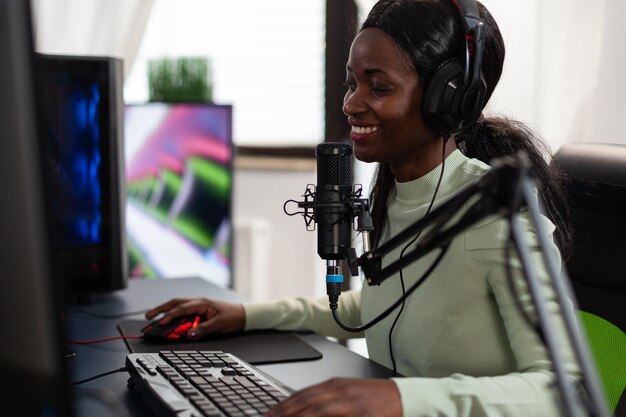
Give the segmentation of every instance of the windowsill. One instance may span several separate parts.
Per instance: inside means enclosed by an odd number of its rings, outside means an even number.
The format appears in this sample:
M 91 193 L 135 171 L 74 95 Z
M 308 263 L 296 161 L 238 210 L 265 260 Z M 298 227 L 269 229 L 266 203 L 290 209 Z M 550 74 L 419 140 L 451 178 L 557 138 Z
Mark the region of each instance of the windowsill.
M 315 156 L 315 151 L 313 147 L 309 148 L 277 147 L 237 147 L 236 156 L 234 160 L 234 165 L 236 169 L 258 170 L 285 171 L 314 171 L 316 163 Z

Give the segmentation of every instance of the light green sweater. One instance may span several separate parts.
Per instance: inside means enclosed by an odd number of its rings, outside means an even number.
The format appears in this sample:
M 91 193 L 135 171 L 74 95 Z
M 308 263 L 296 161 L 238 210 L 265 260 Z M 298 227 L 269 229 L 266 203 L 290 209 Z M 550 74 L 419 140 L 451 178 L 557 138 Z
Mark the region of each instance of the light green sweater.
M 404 417 L 423 416 L 559 416 L 558 395 L 550 386 L 553 376 L 546 352 L 535 333 L 527 326 L 512 298 L 504 268 L 505 257 L 503 247 L 508 231 L 507 222 L 493 217 L 480 222 L 455 238 L 442 261 L 425 283 L 408 298 L 404 311 L 393 332 L 393 346 L 398 372 L 407 378 L 394 378 L 401 395 Z M 322 335 L 338 337 L 360 337 L 364 335 L 345 332 L 336 325 L 329 311 L 327 297 L 319 299 L 303 298 L 290 298 L 268 303 L 245 305 L 247 329 L 275 328 L 285 330 L 312 330 Z M 439 167 L 420 179 L 406 183 L 398 183 L 390 201 L 385 239 L 393 236 L 425 215 L 441 171 Z M 364 284 L 362 290 L 344 292 L 339 299 L 339 311 L 344 323 L 354 325 L 368 322 L 400 297 L 402 293 L 398 273 L 377 286 L 370 287 Z M 490 168 L 478 160 L 466 158 L 460 151 L 455 151 L 446 159 L 444 176 L 435 207 L 486 172 Z M 398 310 L 365 332 L 370 359 L 392 368 L 388 342 L 389 330 Z M 432 252 L 403 270 L 406 287 L 410 287 L 430 265 L 436 254 Z M 517 282 L 522 286 L 519 297 L 526 310 L 533 314 L 530 300 L 521 277 L 519 263 L 514 259 L 512 265 Z M 383 267 L 399 258 L 401 247 L 383 259 Z M 566 354 L 569 372 L 576 373 L 576 368 L 569 350 Z M 550 311 L 557 315 L 559 308 L 549 293 Z M 548 219 L 542 218 L 552 234 L 554 227 Z M 538 268 L 545 280 L 544 264 L 537 262 Z M 534 234 L 528 232 L 530 243 L 537 243 Z M 563 341 L 563 325 L 558 318 L 559 330 Z M 559 256 L 557 246 L 552 246 L 553 255 Z

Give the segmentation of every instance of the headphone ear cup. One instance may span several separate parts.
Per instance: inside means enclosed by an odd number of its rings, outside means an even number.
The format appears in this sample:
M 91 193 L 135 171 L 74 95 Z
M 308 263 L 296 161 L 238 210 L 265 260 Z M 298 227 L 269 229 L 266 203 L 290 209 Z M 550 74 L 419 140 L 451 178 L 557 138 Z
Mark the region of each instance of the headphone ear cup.
M 462 129 L 475 121 L 479 116 L 482 110 L 486 94 L 486 82 L 482 73 L 482 71 L 478 81 L 475 86 L 470 86 L 470 88 L 466 88 L 460 101 L 458 110 L 460 113 L 463 120 L 461 123 Z
M 481 112 L 486 90 L 486 84 L 482 74 L 477 86 L 468 92 L 463 82 L 463 67 L 458 59 L 450 59 L 441 64 L 425 88 L 422 100 L 422 116 L 425 122 L 434 132 L 451 133 L 458 133 L 475 120 Z
M 458 101 L 458 97 L 462 90 L 463 84 L 463 67 L 457 59 L 450 59 L 441 64 L 429 81 L 424 90 L 421 107 L 422 107 L 422 116 L 426 124 L 435 132 L 447 132 L 457 127 L 457 123 L 454 108 L 454 103 Z

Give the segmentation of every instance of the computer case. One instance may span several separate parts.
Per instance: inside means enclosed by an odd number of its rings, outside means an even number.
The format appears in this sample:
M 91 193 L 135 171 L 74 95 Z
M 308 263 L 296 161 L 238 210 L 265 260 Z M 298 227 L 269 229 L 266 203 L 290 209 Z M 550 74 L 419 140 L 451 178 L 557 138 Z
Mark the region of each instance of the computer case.
M 37 90 L 40 130 L 51 212 L 55 221 L 55 250 L 69 293 L 77 295 L 116 290 L 127 287 L 128 267 L 125 233 L 125 184 L 123 148 L 123 62 L 119 59 L 111 57 L 37 54 L 36 59 Z

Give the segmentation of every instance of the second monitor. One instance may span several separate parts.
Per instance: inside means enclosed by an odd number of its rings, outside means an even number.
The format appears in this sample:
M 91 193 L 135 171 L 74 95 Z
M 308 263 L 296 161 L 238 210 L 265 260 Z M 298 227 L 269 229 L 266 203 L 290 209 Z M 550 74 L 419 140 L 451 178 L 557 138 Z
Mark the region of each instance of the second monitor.
M 148 103 L 125 106 L 125 150 L 127 187 L 126 226 L 131 277 L 173 278 L 187 276 L 198 276 L 224 287 L 232 286 L 232 232 L 231 209 L 232 185 L 232 106 L 195 103 Z

